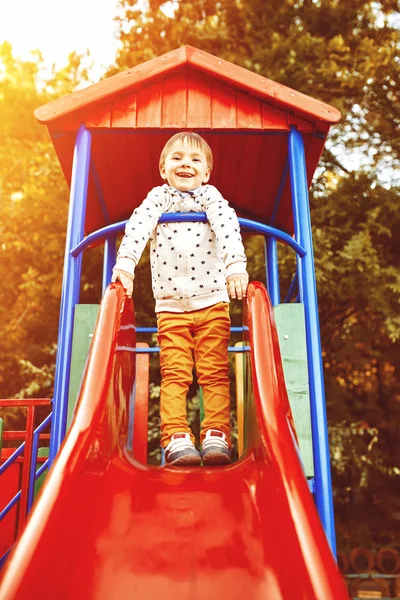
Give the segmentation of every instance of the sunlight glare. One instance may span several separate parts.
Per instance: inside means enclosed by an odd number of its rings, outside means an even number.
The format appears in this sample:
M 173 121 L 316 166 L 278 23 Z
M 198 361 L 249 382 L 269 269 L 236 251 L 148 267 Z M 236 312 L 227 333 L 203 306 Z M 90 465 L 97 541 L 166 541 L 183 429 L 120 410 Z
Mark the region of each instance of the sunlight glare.
M 91 78 L 98 79 L 108 67 L 114 63 L 118 43 L 115 37 L 116 23 L 112 20 L 118 15 L 117 0 L 70 0 L 66 2 L 58 0 L 15 0 L 9 3 L 2 0 L 0 4 L 0 44 L 7 41 L 11 44 L 14 56 L 24 60 L 32 60 L 32 51 L 39 49 L 42 53 L 47 67 L 51 68 L 54 63 L 57 69 L 66 66 L 69 54 L 74 51 L 80 54 L 90 53 L 91 60 L 95 63 L 90 72 Z

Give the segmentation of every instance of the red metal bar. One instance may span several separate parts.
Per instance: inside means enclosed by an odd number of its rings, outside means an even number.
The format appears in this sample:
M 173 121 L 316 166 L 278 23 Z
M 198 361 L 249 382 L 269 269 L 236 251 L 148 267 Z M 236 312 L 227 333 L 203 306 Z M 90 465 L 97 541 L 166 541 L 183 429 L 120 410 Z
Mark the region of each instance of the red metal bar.
M 11 455 L 15 452 L 16 448 L 4 448 L 2 449 L 1 458 L 1 463 L 5 462 Z M 21 457 L 22 456 L 18 457 L 14 460 L 14 463 L 19 463 L 23 462 L 23 456 Z
M 8 431 L 4 432 L 3 437 L 3 439 L 16 440 L 24 439 L 26 434 L 25 430 L 23 431 Z
M 35 406 L 29 406 L 28 409 L 26 425 L 26 433 L 24 454 L 24 458 L 21 481 L 21 494 L 19 506 L 18 524 L 17 531 L 17 536 L 21 533 L 25 525 L 27 514 L 28 493 L 29 485 L 32 450 L 33 435 L 34 429 Z
M 26 422 L 24 431 L 9 431 L 3 432 L 3 440 L 7 445 L 1 449 L 0 464 L 8 460 L 15 452 L 15 441 L 25 441 L 24 454 L 15 459 L 6 472 L 1 484 L 1 496 L 0 509 L 3 509 L 3 502 L 9 500 L 9 496 L 13 497 L 17 493 L 19 497 L 17 502 L 1 523 L 0 542 L 0 555 L 14 544 L 16 537 L 20 536 L 25 526 L 29 501 L 29 486 L 31 477 L 32 447 L 35 420 L 34 415 L 35 407 L 42 406 L 47 406 L 51 409 L 51 400 L 47 398 L 37 399 L 0 399 L 0 412 L 5 413 L 8 408 L 19 407 L 29 409 L 24 411 Z M 49 440 L 50 433 L 43 433 L 39 435 L 39 440 Z M 48 459 L 45 457 L 37 457 L 35 463 L 43 464 Z
M 7 431 L 3 433 L 3 440 L 24 440 L 26 436 L 26 432 L 25 430 L 23 431 Z M 39 439 L 50 439 L 50 435 L 49 433 L 47 434 L 40 434 Z
M 14 448 L 3 448 L 1 455 L 1 463 L 2 463 L 6 460 L 14 453 L 16 449 Z M 47 457 L 42 457 L 38 456 L 36 462 L 39 463 L 47 461 Z M 15 459 L 14 464 L 17 463 L 22 463 L 24 459 L 23 456 L 22 456 Z
M 0 399 L 0 407 L 16 407 L 25 406 L 27 407 L 32 406 L 36 406 L 51 405 L 51 399 L 46 398 L 41 398 L 39 399 Z

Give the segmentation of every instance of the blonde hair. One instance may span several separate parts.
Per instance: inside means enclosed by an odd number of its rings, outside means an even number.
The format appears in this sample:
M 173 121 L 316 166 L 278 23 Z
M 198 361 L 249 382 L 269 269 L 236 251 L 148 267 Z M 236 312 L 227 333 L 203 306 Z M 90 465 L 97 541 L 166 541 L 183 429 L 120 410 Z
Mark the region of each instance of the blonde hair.
M 172 136 L 166 143 L 161 153 L 159 163 L 160 168 L 164 166 L 166 157 L 175 143 L 179 141 L 198 147 L 204 154 L 207 162 L 207 165 L 211 172 L 213 165 L 213 157 L 211 149 L 207 142 L 199 135 L 196 133 L 188 131 L 182 131 L 184 132 L 179 132 Z

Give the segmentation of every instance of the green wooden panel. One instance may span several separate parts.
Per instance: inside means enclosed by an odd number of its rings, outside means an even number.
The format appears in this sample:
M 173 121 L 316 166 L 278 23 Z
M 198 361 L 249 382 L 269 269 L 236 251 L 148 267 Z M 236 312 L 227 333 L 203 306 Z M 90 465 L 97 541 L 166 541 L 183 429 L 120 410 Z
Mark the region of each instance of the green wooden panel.
M 204 409 L 204 402 L 203 391 L 201 386 L 199 386 L 198 394 L 199 398 L 199 402 L 200 406 L 199 405 L 200 421 L 200 427 L 201 425 L 201 424 L 204 419 L 205 414 Z
M 85 304 L 75 305 L 74 324 L 71 362 L 70 383 L 69 388 L 68 405 L 67 428 L 70 425 L 79 391 L 88 353 L 92 338 L 93 333 L 99 310 L 99 305 Z
M 274 309 L 286 386 L 296 428 L 297 435 L 299 440 L 300 452 L 303 462 L 305 472 L 307 477 L 314 477 L 310 404 L 305 326 L 304 309 L 303 304 L 297 304 L 285 304 L 277 305 Z
M 47 468 L 38 478 L 35 483 L 34 492 L 34 497 L 35 499 L 44 482 L 46 476 L 48 472 Z M 37 456 L 40 457 L 44 457 L 48 458 L 49 454 L 49 448 L 47 447 L 39 447 L 38 450 Z M 36 462 L 36 471 L 39 471 L 38 470 L 43 463 Z

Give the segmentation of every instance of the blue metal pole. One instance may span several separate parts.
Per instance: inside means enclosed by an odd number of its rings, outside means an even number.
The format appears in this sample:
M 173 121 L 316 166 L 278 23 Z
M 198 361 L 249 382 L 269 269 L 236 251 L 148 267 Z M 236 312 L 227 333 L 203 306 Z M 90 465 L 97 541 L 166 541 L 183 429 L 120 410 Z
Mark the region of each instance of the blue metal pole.
M 314 267 L 312 237 L 304 145 L 301 133 L 292 126 L 289 136 L 288 150 L 289 154 L 290 175 L 294 220 L 295 234 L 296 240 L 306 251 L 306 255 L 298 258 L 300 299 L 304 302 L 308 363 L 312 428 L 314 455 L 315 483 L 315 498 L 318 511 L 333 553 L 336 554 L 336 546 L 334 522 L 329 449 L 322 360 L 315 275 Z
M 30 471 L 29 485 L 28 490 L 28 494 L 27 513 L 29 513 L 32 507 L 34 495 L 34 491 L 36 479 L 36 464 L 38 451 L 39 437 L 38 433 L 34 432 L 32 448 L 31 464 Z
M 51 465 L 58 451 L 66 432 L 69 381 L 70 373 L 74 313 L 74 307 L 79 301 L 82 256 L 72 257 L 70 251 L 83 240 L 86 209 L 87 190 L 90 164 L 91 134 L 82 123 L 77 133 L 74 153 L 71 183 L 69 212 L 65 252 L 59 328 L 53 406 L 53 413 L 49 454 L 49 464 Z
M 104 247 L 103 270 L 102 292 L 104 293 L 107 287 L 111 281 L 112 274 L 112 270 L 115 264 L 116 260 L 116 235 L 109 235 L 105 240 Z
M 34 431 L 32 449 L 31 463 L 29 484 L 28 501 L 27 508 L 28 514 L 32 507 L 34 496 L 35 485 L 38 475 L 36 471 L 37 456 L 38 452 L 39 441 L 39 437 L 42 431 L 48 426 L 51 421 L 52 417 L 52 412 L 46 418 Z
M 267 287 L 273 307 L 280 303 L 280 296 L 279 277 L 278 262 L 277 243 L 276 238 L 270 236 L 265 237 L 265 245 L 266 263 Z

